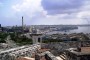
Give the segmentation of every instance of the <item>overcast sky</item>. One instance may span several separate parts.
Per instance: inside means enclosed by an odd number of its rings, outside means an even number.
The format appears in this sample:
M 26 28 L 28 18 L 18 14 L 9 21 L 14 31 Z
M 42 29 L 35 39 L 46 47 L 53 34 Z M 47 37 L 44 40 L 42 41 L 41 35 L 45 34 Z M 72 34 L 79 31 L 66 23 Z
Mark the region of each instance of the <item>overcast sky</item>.
M 49 24 L 47 25 L 58 24 L 88 24 L 88 23 L 90 19 L 90 0 L 0 0 L 0 24 L 4 25 L 2 26 L 11 25 L 21 25 L 21 17 L 24 16 L 24 24 L 29 25 L 42 25 Z

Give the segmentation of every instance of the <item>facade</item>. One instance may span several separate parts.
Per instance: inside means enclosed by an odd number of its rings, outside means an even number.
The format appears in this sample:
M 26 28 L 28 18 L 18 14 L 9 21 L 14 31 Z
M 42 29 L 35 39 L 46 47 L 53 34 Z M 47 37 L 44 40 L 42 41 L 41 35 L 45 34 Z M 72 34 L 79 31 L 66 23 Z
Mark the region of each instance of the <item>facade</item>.
M 1 25 L 0 23 L 0 27 L 1 29 Z
M 66 52 L 67 60 L 90 60 L 90 41 L 80 41 L 79 44 L 76 45 L 79 45 L 75 48 L 70 48 L 65 51 Z
M 90 60 L 90 47 L 82 47 L 80 48 L 71 48 L 66 50 L 66 52 L 67 60 Z
M 0 28 L 0 32 L 2 32 L 2 28 Z
M 2 32 L 2 28 L 0 23 L 0 32 Z
M 56 58 L 56 56 L 54 56 L 53 54 L 48 51 L 45 52 L 45 58 L 46 58 L 46 60 L 59 60 L 59 59 Z M 60 60 L 61 60 L 61 59 Z
M 32 36 L 33 44 L 39 43 L 42 43 L 42 34 L 30 34 L 31 38 Z

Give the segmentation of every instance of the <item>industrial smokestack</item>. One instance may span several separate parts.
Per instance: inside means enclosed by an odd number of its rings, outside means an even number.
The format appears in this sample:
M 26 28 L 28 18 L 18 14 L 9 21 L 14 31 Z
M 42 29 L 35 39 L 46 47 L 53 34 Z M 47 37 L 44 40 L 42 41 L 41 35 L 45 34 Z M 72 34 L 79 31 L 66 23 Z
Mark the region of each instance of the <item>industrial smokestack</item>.
M 23 15 L 22 18 L 22 33 L 24 33 L 24 26 Z

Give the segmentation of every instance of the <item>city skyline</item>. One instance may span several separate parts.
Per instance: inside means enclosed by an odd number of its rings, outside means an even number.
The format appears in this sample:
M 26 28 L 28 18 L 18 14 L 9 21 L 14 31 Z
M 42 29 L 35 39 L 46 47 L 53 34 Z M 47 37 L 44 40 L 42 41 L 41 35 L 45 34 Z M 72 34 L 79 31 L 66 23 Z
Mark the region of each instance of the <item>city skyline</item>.
M 23 15 L 24 19 L 24 23 L 28 25 L 51 25 L 66 24 L 64 25 L 71 24 L 89 24 L 90 15 L 89 11 L 90 13 L 90 1 L 88 0 L 10 0 L 4 1 L 6 0 L 1 0 L 0 3 L 0 24 L 4 25 L 2 26 L 8 26 L 19 25 L 23 24 L 20 22 L 22 22 L 21 18 Z

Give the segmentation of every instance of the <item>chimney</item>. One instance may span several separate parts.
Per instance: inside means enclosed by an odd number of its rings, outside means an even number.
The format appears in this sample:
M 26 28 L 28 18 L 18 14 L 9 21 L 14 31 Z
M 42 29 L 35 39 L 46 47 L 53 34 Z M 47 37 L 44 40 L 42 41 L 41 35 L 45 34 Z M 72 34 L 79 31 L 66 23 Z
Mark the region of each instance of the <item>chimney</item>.
M 23 15 L 22 18 L 22 33 L 24 33 L 24 26 Z

